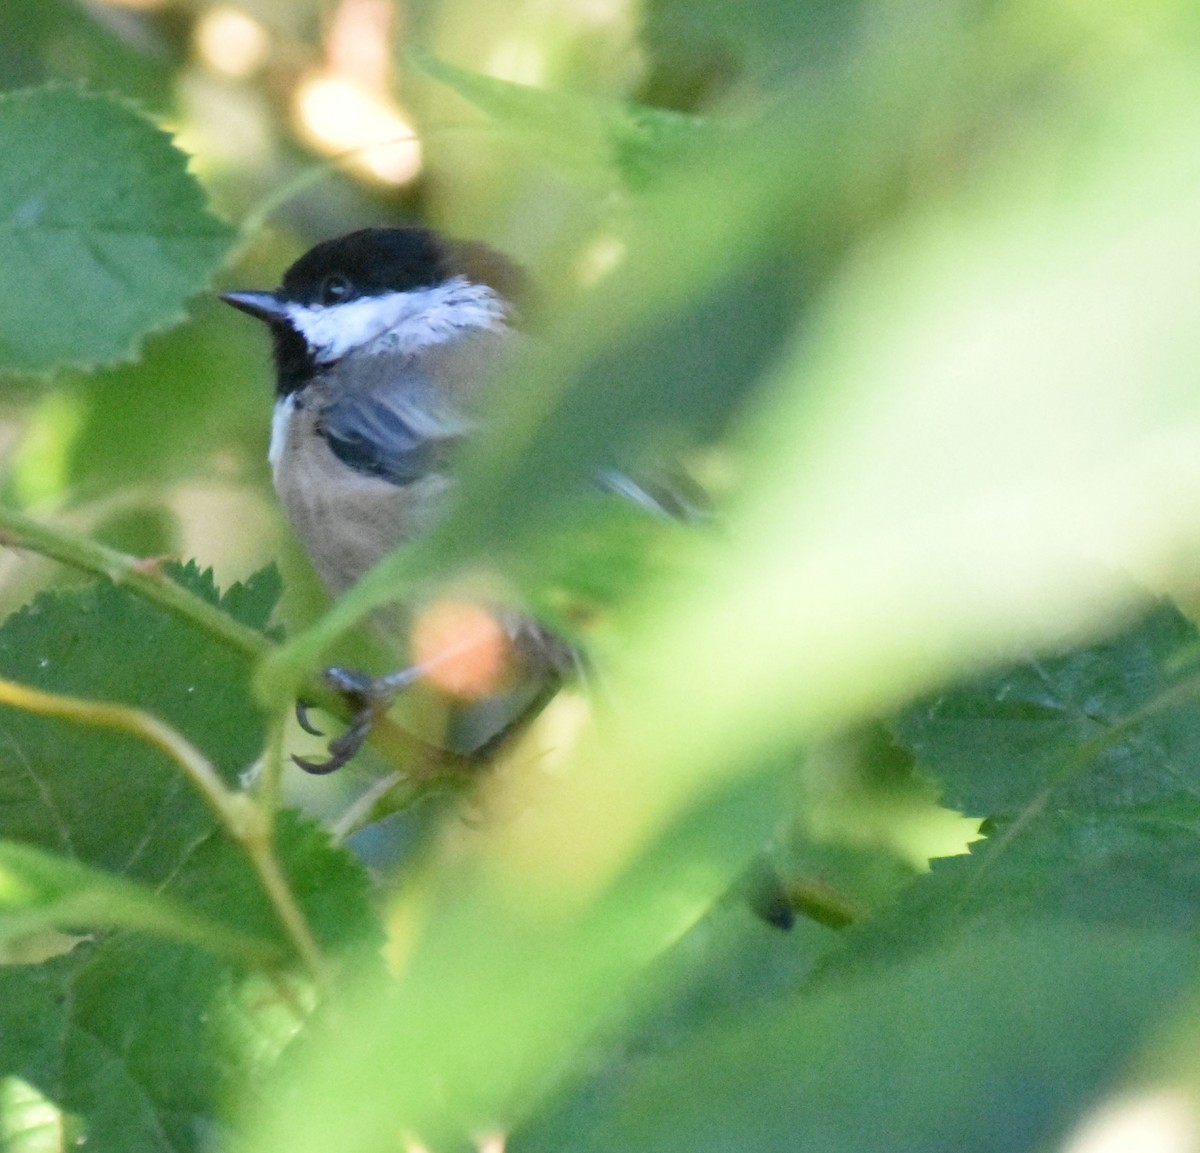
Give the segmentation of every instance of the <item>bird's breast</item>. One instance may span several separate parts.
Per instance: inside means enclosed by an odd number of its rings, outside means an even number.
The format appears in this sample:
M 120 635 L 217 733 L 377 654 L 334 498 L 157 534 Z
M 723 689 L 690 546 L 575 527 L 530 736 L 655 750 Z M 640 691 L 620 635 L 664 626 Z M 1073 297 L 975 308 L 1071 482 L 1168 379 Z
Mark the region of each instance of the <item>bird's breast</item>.
M 305 404 L 303 396 L 292 395 L 278 400 L 273 418 L 270 455 L 275 487 L 287 515 L 331 596 L 344 592 L 389 551 L 427 529 L 440 513 L 451 480 L 437 473 L 401 487 L 348 466 L 335 455 L 320 432 L 318 407 Z

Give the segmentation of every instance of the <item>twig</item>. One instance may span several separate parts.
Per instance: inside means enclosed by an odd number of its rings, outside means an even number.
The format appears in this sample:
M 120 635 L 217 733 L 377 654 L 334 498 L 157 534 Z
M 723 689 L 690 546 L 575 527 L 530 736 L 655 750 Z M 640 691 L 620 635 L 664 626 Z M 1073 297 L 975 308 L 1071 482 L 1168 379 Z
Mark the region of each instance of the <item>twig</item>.
M 244 625 L 169 578 L 157 563 L 109 548 L 89 538 L 38 521 L 0 503 L 0 545 L 30 551 L 83 571 L 101 576 L 198 627 L 228 647 L 251 658 L 260 659 L 277 649 L 276 645 L 254 629 Z M 394 757 L 417 756 L 426 763 L 439 762 L 460 770 L 465 759 L 452 753 L 433 755 L 434 747 L 381 718 L 371 739 L 386 755 Z M 302 696 L 334 715 L 347 720 L 350 711 L 340 696 L 317 678 L 302 687 Z
M 85 536 L 40 522 L 0 503 L 0 546 L 28 550 L 85 572 L 108 578 L 115 584 L 185 620 L 233 650 L 255 661 L 279 650 L 270 640 L 170 579 L 157 563 L 109 548 Z M 386 718 L 379 718 L 368 740 L 392 763 L 424 776 L 461 774 L 472 766 L 473 760 L 418 738 Z M 351 716 L 346 701 L 319 678 L 312 677 L 298 688 L 298 694 L 345 722 Z M 268 695 L 277 705 L 281 697 L 279 684 Z
M 273 811 L 226 786 L 211 763 L 185 736 L 154 716 L 134 707 L 52 694 L 0 678 L 0 703 L 41 715 L 54 716 L 86 725 L 123 731 L 141 739 L 162 751 L 181 768 L 231 838 L 245 851 L 289 939 L 312 974 L 322 985 L 328 980 L 328 966 L 273 852 Z
M 265 656 L 275 646 L 257 631 L 238 622 L 221 610 L 170 579 L 157 562 L 145 560 L 107 547 L 89 538 L 38 521 L 0 503 L 0 545 L 35 552 L 83 571 L 106 577 L 114 583 L 194 624 L 228 647 L 255 659 Z

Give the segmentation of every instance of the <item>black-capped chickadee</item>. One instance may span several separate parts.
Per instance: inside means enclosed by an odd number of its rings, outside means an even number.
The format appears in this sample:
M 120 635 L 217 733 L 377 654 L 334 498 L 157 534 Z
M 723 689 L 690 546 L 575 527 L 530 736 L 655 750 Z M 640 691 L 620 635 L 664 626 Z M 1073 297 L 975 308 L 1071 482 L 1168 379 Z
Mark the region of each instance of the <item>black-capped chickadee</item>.
M 459 443 L 474 431 L 477 402 L 522 339 L 516 324 L 529 287 L 518 266 L 484 244 L 449 240 L 428 229 L 368 228 L 316 245 L 289 268 L 278 291 L 229 291 L 221 299 L 268 324 L 273 337 L 277 390 L 269 453 L 275 487 L 289 518 L 330 594 L 339 596 L 386 554 L 424 531 L 440 515 L 453 482 L 451 464 Z M 524 707 L 546 699 L 577 660 L 570 647 L 529 617 L 512 611 L 498 614 L 513 666 L 506 700 L 475 728 L 472 750 L 498 737 Z M 334 668 L 326 677 L 358 706 L 356 720 L 330 746 L 330 760 L 321 764 L 294 758 L 309 771 L 328 773 L 357 753 L 375 715 L 421 670 L 418 665 L 378 679 Z M 596 485 L 663 516 L 687 516 L 697 509 L 678 481 L 652 485 L 613 469 L 596 476 Z
M 278 291 L 234 291 L 221 296 L 227 303 L 267 323 L 273 335 L 277 385 L 269 454 L 275 487 L 288 516 L 331 596 L 340 595 L 392 549 L 420 534 L 439 516 L 452 483 L 450 463 L 459 443 L 473 431 L 476 402 L 519 341 L 516 316 L 527 291 L 525 275 L 511 261 L 481 243 L 450 241 L 428 229 L 369 228 L 318 244 L 288 268 Z M 372 717 L 413 675 L 409 669 L 377 680 L 330 669 L 330 680 L 358 704 L 359 715 L 348 731 L 331 743 L 329 762 L 298 762 L 309 771 L 328 772 L 349 760 L 362 744 Z M 502 618 L 530 701 L 572 664 L 569 648 L 527 617 L 513 612 Z

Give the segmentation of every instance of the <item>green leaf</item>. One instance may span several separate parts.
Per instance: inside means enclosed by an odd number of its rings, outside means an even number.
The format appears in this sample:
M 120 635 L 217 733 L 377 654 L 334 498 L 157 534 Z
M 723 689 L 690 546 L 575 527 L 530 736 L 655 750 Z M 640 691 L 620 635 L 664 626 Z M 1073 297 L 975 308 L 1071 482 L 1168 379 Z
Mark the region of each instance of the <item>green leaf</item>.
M 130 43 L 131 37 L 121 37 L 103 17 L 71 0 L 7 0 L 0 10 L 0 90 L 16 90 L 56 80 L 76 82 L 83 81 L 94 90 L 119 93 L 156 112 L 166 113 L 172 105 L 171 70 L 164 44 L 151 39 L 148 27 L 142 25 L 140 47 Z
M 76 1115 L 80 1138 L 103 1153 L 123 1153 L 135 1149 L 159 1153 L 178 1153 L 205 1148 L 218 1128 L 217 1101 L 252 1071 L 252 1063 L 221 1039 L 230 1024 L 222 1008 L 237 987 L 232 977 L 198 950 L 118 936 L 99 948 L 87 944 L 38 966 L 11 966 L 0 969 L 0 1070 L 27 1082 L 63 1110 Z
M 1190 931 L 1200 913 L 1200 854 L 1197 850 L 1200 810 L 1194 800 L 1178 800 L 1102 813 L 1043 811 L 1014 822 L 1004 820 L 991 827 L 991 837 L 972 844 L 968 855 L 935 860 L 929 874 L 916 879 L 893 905 L 871 921 L 850 929 L 821 962 L 819 970 L 828 976 L 863 971 L 876 972 L 900 958 L 941 948 L 957 939 L 988 936 L 1018 921 L 1132 932 Z
M 123 928 L 149 933 L 224 953 L 247 964 L 264 964 L 280 960 L 281 951 L 225 928 L 145 886 L 120 879 L 61 857 L 12 842 L 0 842 L 0 942 L 51 929 L 71 931 Z
M 202 630 L 105 582 L 77 592 L 43 594 L 0 626 L 0 676 L 50 692 L 133 705 L 168 722 L 205 751 L 229 783 L 250 766 L 262 746 L 264 723 L 248 692 L 249 662 Z M 211 815 L 172 762 L 146 744 L 127 735 L 99 731 L 6 708 L 0 712 L 0 834 L 130 878 L 157 883 L 170 876 L 213 828 Z M 191 591 L 231 609 L 242 623 L 262 628 L 279 593 L 279 576 L 271 569 L 220 598 L 210 576 L 191 565 L 174 574 Z
M 186 300 L 203 287 L 231 248 L 232 231 L 207 210 L 201 188 L 187 172 L 186 157 L 173 148 L 167 135 L 123 103 L 70 88 L 46 88 L 0 95 L 0 144 L 7 159 L 0 177 L 0 260 L 9 283 L 21 289 L 7 293 L 0 309 L 0 372 L 45 372 L 60 367 L 105 365 L 132 357 L 144 335 L 181 319 Z
M 1005 668 L 913 706 L 891 724 L 898 741 L 917 755 L 920 766 L 941 784 L 952 801 L 972 812 L 994 814 L 983 826 L 989 837 L 970 846 L 970 855 L 938 861 L 881 917 L 847 935 L 845 948 L 828 960 L 834 970 L 929 946 L 930 942 L 984 923 L 990 926 L 1030 917 L 1122 927 L 1188 929 L 1200 914 L 1200 809 L 1195 766 L 1200 759 L 1200 685 L 1196 673 L 1198 630 L 1171 605 L 1161 604 L 1112 639 Z
M 282 970 L 268 976 L 217 956 L 209 949 L 121 931 L 39 965 L 0 966 L 0 1075 L 18 1076 L 75 1117 L 90 1146 L 104 1153 L 127 1153 L 129 1149 L 191 1153 L 211 1148 L 212 1136 L 228 1126 L 239 1101 L 252 1100 L 280 1056 L 300 1038 L 314 999 L 308 982 Z M 281 832 L 279 853 L 320 941 L 332 954 L 344 956 L 381 943 L 377 919 L 369 907 L 367 878 L 314 824 L 288 818 Z M 195 907 L 207 906 L 212 918 L 236 908 L 240 924 L 281 940 L 252 875 L 229 843 L 216 837 L 204 844 L 167 888 Z
M 757 1153 L 823 1153 L 851 1149 L 903 1149 L 910 1153 L 934 1153 L 967 1148 L 985 1153 L 1021 1153 L 1054 1146 L 1083 1110 L 1113 1084 L 1184 992 L 1196 969 L 1187 934 L 1024 925 L 957 942 L 947 950 L 911 959 L 884 972 L 814 987 L 782 1005 L 772 1005 L 742 1020 L 633 1062 L 608 1086 L 602 1108 L 581 1112 L 572 1100 L 513 1136 L 508 1146 L 516 1153 L 634 1149 L 642 1153 L 691 1153 L 752 1147 Z
M 382 943 L 382 933 L 367 872 L 347 851 L 331 843 L 327 832 L 311 819 L 291 810 L 282 810 L 277 819 L 275 851 L 282 864 L 292 892 L 304 910 L 319 944 L 334 955 L 376 950 Z M 236 931 L 272 941 L 282 948 L 291 948 L 274 912 L 242 853 L 225 836 L 213 836 L 198 845 L 179 872 L 162 887 L 164 892 L 214 921 L 236 927 Z
M 651 59 L 653 91 L 664 90 L 691 105 L 726 94 L 726 89 L 748 83 L 777 86 L 783 81 L 794 81 L 795 74 L 820 73 L 843 55 L 866 5 L 840 0 L 763 0 L 739 6 L 734 20 L 724 0 L 650 0 L 643 15 L 645 40 Z
M 90 1147 L 109 1153 L 140 1150 L 200 1151 L 227 1125 L 229 1112 L 298 1037 L 314 995 L 307 980 L 281 967 L 291 953 L 288 939 L 243 850 L 225 835 L 175 766 L 141 741 L 5 708 L 0 719 L 0 827 L 21 845 L 1 845 L 0 932 L 46 925 L 109 931 L 44 964 L 0 967 L 0 1075 L 18 1076 L 75 1117 Z M 43 594 L 0 627 L 0 675 L 51 691 L 136 705 L 171 723 L 209 754 L 231 784 L 262 749 L 263 723 L 248 693 L 249 659 L 192 625 L 105 582 L 81 590 Z M 344 958 L 377 951 L 382 936 L 365 872 L 313 822 L 285 812 L 276 824 L 275 851 L 285 877 L 327 956 Z M 220 595 L 210 574 L 191 564 L 169 570 L 169 576 L 251 628 L 267 628 L 280 592 L 279 575 L 272 567 Z
M 892 723 L 893 735 L 942 786 L 947 803 L 969 814 L 985 816 L 1016 815 L 1033 803 L 1053 809 L 1092 810 L 1139 803 L 1170 794 L 1193 795 L 1200 786 L 1200 631 L 1172 605 L 1161 604 L 1115 637 L 1095 644 L 1048 654 L 1000 670 L 915 704 Z
M 276 918 L 244 856 L 217 829 L 214 817 L 175 764 L 144 742 L 122 735 L 4 708 L 0 746 L 1 835 L 175 894 L 196 914 L 206 914 L 235 933 L 285 944 Z M 249 693 L 249 659 L 187 622 L 114 586 L 100 583 L 78 592 L 44 594 L 0 626 L 0 676 L 47 691 L 137 706 L 175 727 L 209 755 L 226 781 L 233 785 L 259 755 L 264 735 L 263 721 Z M 312 901 L 317 937 L 342 946 L 376 926 L 364 879 L 343 854 L 328 847 L 325 835 L 293 815 L 283 815 L 277 834 L 282 860 L 302 901 Z M 210 574 L 191 564 L 173 570 L 174 579 L 252 628 L 265 629 L 278 599 L 281 581 L 273 565 L 220 596 Z
M 423 70 L 484 111 L 492 120 L 567 169 L 598 179 L 615 171 L 627 184 L 640 189 L 670 166 L 692 156 L 715 129 L 699 119 L 669 110 L 599 101 L 567 93 L 546 91 L 459 68 L 418 49 L 409 49 L 409 57 Z

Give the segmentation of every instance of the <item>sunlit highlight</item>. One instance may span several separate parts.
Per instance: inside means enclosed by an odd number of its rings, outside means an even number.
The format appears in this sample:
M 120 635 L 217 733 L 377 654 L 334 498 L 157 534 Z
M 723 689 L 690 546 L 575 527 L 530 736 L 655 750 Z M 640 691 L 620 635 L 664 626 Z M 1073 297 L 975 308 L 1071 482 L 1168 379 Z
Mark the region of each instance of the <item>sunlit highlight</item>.
M 513 38 L 499 44 L 491 53 L 485 66 L 486 73 L 499 79 L 532 86 L 543 86 L 547 81 L 547 61 L 544 47 L 533 39 Z
M 436 603 L 419 614 L 414 621 L 411 638 L 411 650 L 415 662 L 426 671 L 426 679 L 443 693 L 466 700 L 479 699 L 500 690 L 509 675 L 513 657 L 511 639 L 496 616 L 480 605 L 446 599 Z
M 623 259 L 626 253 L 626 246 L 623 240 L 614 236 L 600 236 L 585 248 L 578 261 L 577 272 L 580 283 L 585 287 L 592 287 L 615 269 Z
M 9 870 L 0 868 L 0 905 L 12 906 L 30 904 L 34 895 L 26 881 Z
M 1062 1148 L 1061 1153 L 1198 1153 L 1200 1149 L 1200 1114 L 1190 1097 L 1178 1090 L 1165 1090 L 1113 1102 L 1086 1118 Z
M 210 70 L 236 78 L 244 78 L 253 74 L 266 62 L 270 49 L 270 37 L 266 29 L 257 21 L 239 9 L 224 5 L 220 5 L 209 10 L 200 17 L 194 29 L 194 46 L 198 57 Z
M 351 165 L 385 183 L 402 184 L 412 180 L 421 169 L 421 147 L 412 126 L 388 98 L 369 92 L 347 79 L 326 74 L 315 74 L 299 84 L 295 96 L 295 113 L 299 132 L 310 146 L 329 155 L 356 152 L 349 160 Z
M 63 1116 L 58 1107 L 27 1081 L 14 1076 L 0 1078 L 0 1149 L 19 1149 L 64 1148 L 63 1133 Z M 43 1140 L 38 1141 L 34 1135 L 40 1135 Z
M 630 20 L 633 7 L 628 0 L 575 0 L 569 9 L 580 23 L 601 26 L 609 25 Z

